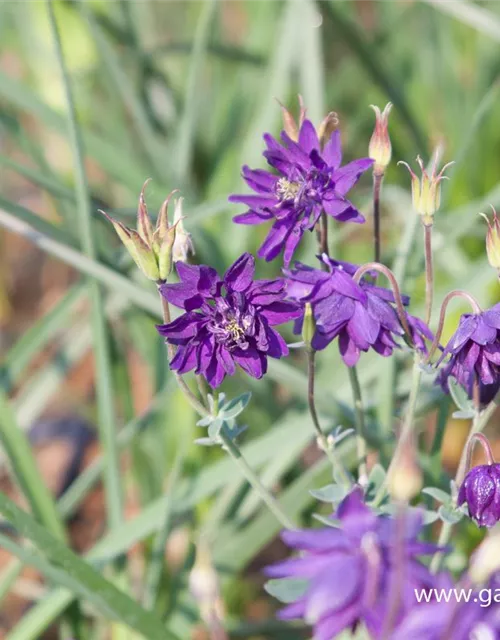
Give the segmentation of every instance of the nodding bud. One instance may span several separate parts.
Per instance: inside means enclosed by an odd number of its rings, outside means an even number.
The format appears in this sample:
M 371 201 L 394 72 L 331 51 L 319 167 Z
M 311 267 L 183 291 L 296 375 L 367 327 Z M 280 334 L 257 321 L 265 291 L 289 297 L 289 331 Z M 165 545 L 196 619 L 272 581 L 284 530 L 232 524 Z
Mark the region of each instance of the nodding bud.
M 189 589 L 198 606 L 201 618 L 209 628 L 221 621 L 224 616 L 224 608 L 220 593 L 220 588 L 218 575 L 213 566 L 210 551 L 207 544 L 204 540 L 200 540 L 197 546 L 195 563 L 189 575 Z
M 312 306 L 310 303 L 306 303 L 305 306 L 303 323 L 302 328 L 302 337 L 306 347 L 310 350 L 312 342 L 316 329 L 316 325 L 315 320 L 313 314 Z
M 486 237 L 486 248 L 489 264 L 500 272 L 500 223 L 496 211 L 492 205 L 493 217 L 492 221 L 483 213 L 479 213 L 484 217 L 487 222 L 488 226 Z
M 194 246 L 192 240 L 191 234 L 186 231 L 183 224 L 183 198 L 178 198 L 175 203 L 174 215 L 175 237 L 172 254 L 174 262 L 180 261 L 182 262 L 186 262 L 189 255 L 195 255 Z
M 282 103 L 278 101 L 282 110 L 283 126 L 284 130 L 293 141 L 298 141 L 299 132 L 306 115 L 306 109 L 304 105 L 302 96 L 299 94 L 298 99 L 300 108 L 298 124 L 292 114 Z
M 330 139 L 335 130 L 338 128 L 340 122 L 337 113 L 332 111 L 325 117 L 319 127 L 318 126 L 317 132 L 321 147 L 323 148 Z
M 402 502 L 408 502 L 420 492 L 423 483 L 422 472 L 418 462 L 415 445 L 412 435 L 402 437 L 397 446 L 388 474 L 388 489 L 391 496 L 394 500 Z
M 169 225 L 167 212 L 169 201 L 175 191 L 170 194 L 162 206 L 154 230 L 151 222 L 145 200 L 144 193 L 149 180 L 144 183 L 140 194 L 137 217 L 137 230 L 130 229 L 101 210 L 101 212 L 112 224 L 120 239 L 138 267 L 147 278 L 157 282 L 166 280 L 171 271 L 172 265 L 172 249 L 174 244 L 176 224 Z
M 369 143 L 369 157 L 374 160 L 373 171 L 374 175 L 383 176 L 391 160 L 392 150 L 391 142 L 388 131 L 388 118 L 393 105 L 389 101 L 381 113 L 379 106 L 369 105 L 374 110 L 376 119 L 374 131 Z
M 420 180 L 406 162 L 398 162 L 406 167 L 411 175 L 411 179 L 413 207 L 418 214 L 422 216 L 423 225 L 430 226 L 433 224 L 433 217 L 439 208 L 441 199 L 441 181 L 446 178 L 443 174 L 446 169 L 455 162 L 446 163 L 438 174 L 436 174 L 436 161 L 433 162 L 431 174 L 429 175 L 424 166 L 421 158 L 417 155 L 417 161 L 422 173 Z
M 473 583 L 477 585 L 486 583 L 492 575 L 500 570 L 500 533 L 493 533 L 486 537 L 471 557 L 469 565 L 469 575 Z

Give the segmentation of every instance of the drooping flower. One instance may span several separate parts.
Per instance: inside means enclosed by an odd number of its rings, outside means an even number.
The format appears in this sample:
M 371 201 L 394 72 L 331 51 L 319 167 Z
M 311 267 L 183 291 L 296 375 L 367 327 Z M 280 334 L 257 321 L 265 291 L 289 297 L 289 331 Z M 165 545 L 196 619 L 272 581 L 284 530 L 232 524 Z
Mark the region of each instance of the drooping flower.
M 251 225 L 272 222 L 272 226 L 258 253 L 259 257 L 271 261 L 284 251 L 284 263 L 288 266 L 295 250 L 305 231 L 313 229 L 323 212 L 339 221 L 364 222 L 364 218 L 345 196 L 359 179 L 362 173 L 371 167 L 374 162 L 369 158 L 358 159 L 340 167 L 342 156 L 339 130 L 333 131 L 328 141 L 322 146 L 312 123 L 306 119 L 301 124 L 297 142 L 293 140 L 285 130 L 281 132 L 282 146 L 269 134 L 263 135 L 267 148 L 264 155 L 270 165 L 276 170 L 277 174 L 261 169 L 253 170 L 245 165 L 242 170 L 243 177 L 248 185 L 257 195 L 232 195 L 229 200 L 236 203 L 242 203 L 250 207 L 246 213 L 234 217 L 234 222 Z
M 400 598 L 395 624 L 415 603 L 414 589 L 431 585 L 434 579 L 417 557 L 435 551 L 436 547 L 416 540 L 421 528 L 421 517 L 417 510 L 407 514 L 404 528 L 403 553 L 395 560 L 394 545 L 398 532 L 394 518 L 375 515 L 363 502 L 362 491 L 358 488 L 350 493 L 338 507 L 335 517 L 339 522 L 339 526 L 310 530 L 284 531 L 281 536 L 289 547 L 301 552 L 300 556 L 285 561 L 267 568 L 266 573 L 270 578 L 306 580 L 306 587 L 303 595 L 279 613 L 281 619 L 301 619 L 313 626 L 315 640 L 331 640 L 344 630 L 353 629 L 360 622 L 365 624 L 371 637 L 380 638 L 388 610 L 392 605 L 389 594 L 396 578 L 396 572 L 403 572 L 404 580 L 399 592 Z
M 467 504 L 470 517 L 474 519 L 479 527 L 491 527 L 497 523 L 500 519 L 500 464 L 486 464 L 473 467 L 467 474 L 460 488 L 458 496 L 458 505 Z
M 404 336 L 404 332 L 393 304 L 395 300 L 392 291 L 383 287 L 377 286 L 363 278 L 358 284 L 352 279 L 359 266 L 350 263 L 337 261 L 324 256 L 320 259 L 328 266 L 328 273 L 296 262 L 294 270 L 286 270 L 288 297 L 303 304 L 309 303 L 312 307 L 316 328 L 315 334 L 312 340 L 312 347 L 316 350 L 323 349 L 338 336 L 340 352 L 345 363 L 349 366 L 355 366 L 362 351 L 367 351 L 371 348 L 383 356 L 390 356 L 398 344 L 395 339 Z M 422 350 L 426 349 L 424 338 L 432 340 L 433 336 L 424 322 L 406 313 L 406 320 L 416 348 Z M 295 331 L 300 333 L 300 322 L 297 322 Z M 410 299 L 403 297 L 403 303 L 407 305 Z
M 298 317 L 300 312 L 293 302 L 285 301 L 285 283 L 284 279 L 268 280 L 254 280 L 255 259 L 246 252 L 231 266 L 221 279 L 213 268 L 206 266 L 194 266 L 179 262 L 175 264 L 181 283 L 167 284 L 160 287 L 161 294 L 172 304 L 185 310 L 184 314 L 168 324 L 157 326 L 158 331 L 171 344 L 177 346 L 177 352 L 169 366 L 181 374 L 192 370 L 204 376 L 212 387 L 218 387 L 226 375 L 233 375 L 237 364 L 252 377 L 261 378 L 267 370 L 267 357 L 280 358 L 288 354 L 288 349 L 284 340 L 273 327 Z
M 443 368 L 438 381 L 446 388 L 446 379 L 450 376 L 454 377 L 467 391 L 472 398 L 473 393 L 473 386 L 476 381 L 489 388 L 493 393 L 500 380 L 500 303 L 487 310 L 479 313 L 469 314 L 463 314 L 460 319 L 458 328 L 449 341 L 437 363 L 438 366 L 449 354 L 450 358 Z M 484 394 L 489 390 L 483 390 Z

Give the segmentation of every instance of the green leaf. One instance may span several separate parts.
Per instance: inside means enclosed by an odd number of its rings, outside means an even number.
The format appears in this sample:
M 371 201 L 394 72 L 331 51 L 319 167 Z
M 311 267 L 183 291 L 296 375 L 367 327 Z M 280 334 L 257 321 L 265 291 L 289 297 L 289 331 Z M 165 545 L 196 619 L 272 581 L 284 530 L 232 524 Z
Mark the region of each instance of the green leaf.
M 452 397 L 457 407 L 465 414 L 467 414 L 474 411 L 474 407 L 465 390 L 453 377 L 449 377 L 448 382 L 448 386 Z
M 429 495 L 439 502 L 445 505 L 449 504 L 451 500 L 451 496 L 444 491 L 438 488 L 434 487 L 427 487 L 422 489 L 422 493 Z
M 303 596 L 307 590 L 308 586 L 308 581 L 299 579 L 272 579 L 264 584 L 264 588 L 269 594 L 283 603 L 288 604 L 294 602 Z
M 109 582 L 97 571 L 75 554 L 5 496 L 0 493 L 0 511 L 7 520 L 36 546 L 49 563 L 43 561 L 32 551 L 18 546 L 5 536 L 1 536 L 2 546 L 14 554 L 24 562 L 31 564 L 44 573 L 51 580 L 71 590 L 77 595 L 83 597 L 96 607 L 100 613 L 106 617 L 122 622 L 152 640 L 164 640 L 172 637 L 167 631 L 160 620 L 140 607 L 136 602 Z M 20 636 L 14 630 L 10 637 L 19 640 Z
M 237 397 L 223 404 L 219 413 L 219 414 L 224 420 L 228 420 L 233 419 L 240 415 L 248 404 L 252 396 L 251 392 L 245 392 Z
M 438 510 L 438 515 L 441 520 L 445 523 L 452 525 L 456 524 L 462 519 L 464 514 L 460 512 L 460 511 L 444 505 L 441 505 Z
M 310 490 L 310 494 L 315 498 L 321 501 L 336 504 L 340 502 L 347 494 L 349 490 L 345 485 L 335 484 L 330 484 L 326 486 L 319 489 L 314 490 Z

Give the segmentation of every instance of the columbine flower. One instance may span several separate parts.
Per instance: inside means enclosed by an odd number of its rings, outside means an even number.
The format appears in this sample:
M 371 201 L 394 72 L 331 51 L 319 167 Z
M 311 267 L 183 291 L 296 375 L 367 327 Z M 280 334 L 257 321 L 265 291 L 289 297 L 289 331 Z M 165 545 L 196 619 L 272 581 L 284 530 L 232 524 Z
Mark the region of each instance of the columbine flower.
M 358 361 L 361 351 L 367 351 L 371 348 L 383 356 L 389 356 L 398 345 L 395 338 L 405 335 L 393 305 L 394 297 L 392 291 L 363 280 L 358 284 L 353 280 L 353 275 L 359 269 L 357 265 L 333 260 L 325 256 L 321 259 L 328 265 L 329 273 L 296 262 L 295 269 L 284 271 L 288 277 L 287 288 L 289 297 L 304 304 L 311 303 L 316 327 L 316 331 L 311 344 L 315 350 L 322 350 L 338 336 L 340 352 L 345 363 L 349 366 L 354 366 Z M 432 340 L 433 336 L 425 323 L 407 314 L 406 317 L 416 348 L 425 349 L 424 337 Z M 296 324 L 296 332 L 300 332 L 300 323 Z M 407 304 L 410 300 L 403 296 L 403 302 Z
M 252 255 L 245 253 L 228 269 L 222 278 L 209 266 L 193 266 L 180 262 L 175 264 L 181 283 L 163 285 L 160 289 L 162 295 L 172 304 L 185 310 L 184 314 L 168 324 L 156 327 L 160 334 L 166 337 L 167 342 L 179 347 L 169 367 L 183 374 L 195 368 L 196 373 L 203 375 L 213 388 L 220 385 L 226 374 L 233 375 L 237 364 L 254 378 L 261 378 L 267 369 L 267 357 L 280 358 L 288 354 L 288 349 L 284 340 L 272 326 L 281 324 L 297 317 L 299 313 L 295 303 L 284 301 L 285 283 L 283 279 L 269 280 L 254 280 L 255 261 Z
M 242 175 L 248 185 L 258 195 L 234 195 L 229 198 L 230 202 L 243 203 L 249 207 L 249 211 L 234 218 L 234 222 L 252 225 L 272 221 L 273 225 L 257 255 L 270 261 L 284 249 L 284 262 L 287 267 L 304 232 L 314 228 L 323 212 L 339 221 L 364 222 L 364 218 L 346 197 L 347 192 L 355 185 L 363 172 L 372 166 L 373 161 L 368 158 L 356 160 L 340 168 L 341 156 L 340 132 L 334 131 L 322 149 L 314 125 L 307 118 L 301 125 L 297 143 L 284 130 L 281 134 L 284 146 L 280 145 L 270 134 L 263 135 L 268 149 L 263 153 L 269 164 L 277 171 L 278 175 L 262 170 L 252 170 L 247 166 L 243 166 Z
M 444 165 L 439 174 L 436 174 L 437 168 L 435 160 L 433 163 L 431 175 L 428 174 L 424 166 L 422 159 L 418 156 L 417 161 L 422 173 L 421 179 L 418 178 L 411 168 L 406 162 L 401 161 L 397 164 L 403 164 L 408 170 L 411 176 L 411 181 L 413 205 L 416 212 L 422 216 L 423 225 L 429 226 L 433 224 L 433 217 L 439 208 L 441 200 L 441 181 L 447 177 L 443 175 L 446 169 L 454 163 L 452 162 Z
M 375 175 L 383 176 L 387 167 L 390 163 L 392 152 L 391 142 L 388 131 L 388 120 L 390 112 L 392 108 L 392 104 L 388 102 L 382 113 L 378 106 L 370 105 L 374 111 L 376 119 L 375 128 L 369 143 L 369 157 L 373 159 L 374 163 L 373 171 Z
M 168 207 L 170 199 L 175 191 L 170 194 L 164 202 L 160 210 L 155 228 L 153 229 L 145 201 L 144 193 L 148 180 L 142 188 L 139 200 L 137 219 L 137 230 L 130 229 L 118 221 L 113 219 L 106 212 L 100 211 L 112 224 L 120 239 L 138 267 L 147 278 L 159 282 L 165 281 L 171 272 L 172 264 L 172 249 L 175 241 L 177 224 L 170 225 L 168 219 Z
M 500 464 L 486 464 L 474 467 L 468 472 L 460 488 L 458 496 L 458 505 L 467 504 L 470 517 L 473 518 L 480 527 L 490 527 L 497 523 L 500 519 Z
M 300 556 L 266 568 L 268 577 L 302 579 L 307 582 L 306 591 L 300 598 L 282 610 L 279 615 L 283 619 L 301 619 L 314 627 L 314 640 L 330 640 L 345 630 L 354 628 L 359 622 L 364 622 L 371 637 L 379 637 L 388 609 L 391 605 L 388 591 L 397 571 L 403 571 L 404 579 L 396 622 L 415 602 L 414 588 L 431 583 L 432 579 L 428 571 L 418 560 L 419 555 L 433 552 L 437 547 L 416 541 L 421 527 L 421 516 L 415 511 L 406 517 L 403 550 L 403 564 L 400 558 L 396 561 L 393 546 L 398 532 L 394 519 L 375 515 L 363 502 L 361 489 L 357 488 L 349 494 L 339 506 L 334 518 L 340 521 L 340 526 L 310 530 L 286 531 L 281 534 L 287 546 L 302 552 Z
M 500 303 L 490 309 L 479 313 L 462 315 L 457 330 L 449 341 L 436 365 L 438 365 L 450 354 L 450 359 L 440 375 L 440 382 L 446 385 L 446 378 L 453 376 L 468 392 L 472 398 L 473 386 L 476 379 L 481 385 L 496 386 L 500 379 Z

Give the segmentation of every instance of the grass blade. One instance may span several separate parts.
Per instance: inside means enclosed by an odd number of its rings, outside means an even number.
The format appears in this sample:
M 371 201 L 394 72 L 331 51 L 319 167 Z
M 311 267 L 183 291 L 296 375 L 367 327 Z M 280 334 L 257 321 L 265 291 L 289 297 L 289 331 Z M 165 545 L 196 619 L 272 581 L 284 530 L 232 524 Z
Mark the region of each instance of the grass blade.
M 91 320 L 95 357 L 95 374 L 99 432 L 106 459 L 106 465 L 104 477 L 108 522 L 111 528 L 117 527 L 121 524 L 123 512 L 123 499 L 120 474 L 120 463 L 118 450 L 116 444 L 116 427 L 109 345 L 102 293 L 97 282 L 91 281 L 89 285 L 89 296 L 91 300 Z M 66 66 L 52 0 L 46 0 L 50 25 L 67 104 L 71 145 L 75 175 L 75 193 L 77 201 L 78 224 L 83 252 L 91 261 L 96 259 L 92 226 L 91 202 L 84 165 L 83 147 L 69 77 Z

